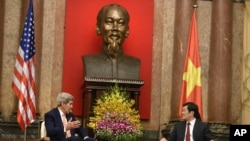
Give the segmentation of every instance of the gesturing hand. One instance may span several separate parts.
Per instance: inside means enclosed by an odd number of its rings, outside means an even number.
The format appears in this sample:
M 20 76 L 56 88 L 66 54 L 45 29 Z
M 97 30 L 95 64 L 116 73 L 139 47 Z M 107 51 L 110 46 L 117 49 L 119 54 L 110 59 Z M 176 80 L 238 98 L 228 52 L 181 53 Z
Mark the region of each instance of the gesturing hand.
M 73 121 L 72 122 L 72 118 L 69 118 L 71 119 L 67 122 L 66 129 L 69 130 L 75 128 L 79 128 L 81 124 L 80 121 L 77 120 Z

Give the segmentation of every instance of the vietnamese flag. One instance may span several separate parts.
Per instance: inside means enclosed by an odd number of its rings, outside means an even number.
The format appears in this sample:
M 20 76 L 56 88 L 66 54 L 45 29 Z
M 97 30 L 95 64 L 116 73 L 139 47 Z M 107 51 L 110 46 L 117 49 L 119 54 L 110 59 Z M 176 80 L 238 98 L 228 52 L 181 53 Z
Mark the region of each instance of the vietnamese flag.
M 196 8 L 194 8 L 194 10 L 190 27 L 189 39 L 188 41 L 184 69 L 182 85 L 181 96 L 179 108 L 179 115 L 181 116 L 183 104 L 187 102 L 192 102 L 198 105 L 199 111 L 202 120 L 203 115 L 202 108 L 202 101 L 201 82 L 201 70 L 200 59 L 198 43 L 198 35 L 196 21 Z

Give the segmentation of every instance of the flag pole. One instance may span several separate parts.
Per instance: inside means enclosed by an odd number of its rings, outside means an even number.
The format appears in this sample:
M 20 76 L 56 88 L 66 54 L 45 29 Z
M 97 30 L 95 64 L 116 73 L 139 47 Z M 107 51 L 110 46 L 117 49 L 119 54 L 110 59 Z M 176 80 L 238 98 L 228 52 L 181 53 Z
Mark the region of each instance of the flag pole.
M 27 133 L 26 132 L 26 128 L 24 131 L 24 141 L 26 141 Z

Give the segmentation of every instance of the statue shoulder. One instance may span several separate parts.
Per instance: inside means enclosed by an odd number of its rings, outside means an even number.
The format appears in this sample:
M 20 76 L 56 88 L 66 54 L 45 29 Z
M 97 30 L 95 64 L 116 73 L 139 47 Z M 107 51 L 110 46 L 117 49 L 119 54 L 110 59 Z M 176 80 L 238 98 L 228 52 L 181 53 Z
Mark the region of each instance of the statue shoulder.
M 100 60 L 102 59 L 100 58 L 104 58 L 100 55 L 98 54 L 92 54 L 88 55 L 83 55 L 82 58 L 85 63 L 85 61 L 90 62 Z
M 122 60 L 127 61 L 133 63 L 140 64 L 141 62 L 142 61 L 138 58 L 133 56 L 127 55 L 122 56 L 125 58 Z

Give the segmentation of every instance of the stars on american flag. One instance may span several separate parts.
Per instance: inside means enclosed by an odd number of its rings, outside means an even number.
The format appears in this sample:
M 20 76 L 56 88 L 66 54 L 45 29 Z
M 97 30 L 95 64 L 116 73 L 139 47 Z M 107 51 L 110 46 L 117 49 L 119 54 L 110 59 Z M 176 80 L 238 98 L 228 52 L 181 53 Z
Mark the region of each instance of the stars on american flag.
M 34 20 L 33 16 L 34 18 L 33 12 L 30 12 L 26 18 L 24 28 L 23 35 L 21 39 L 21 44 L 20 44 L 22 49 L 24 52 L 24 60 L 26 61 L 33 57 L 35 55 L 35 51 L 34 34 Z

